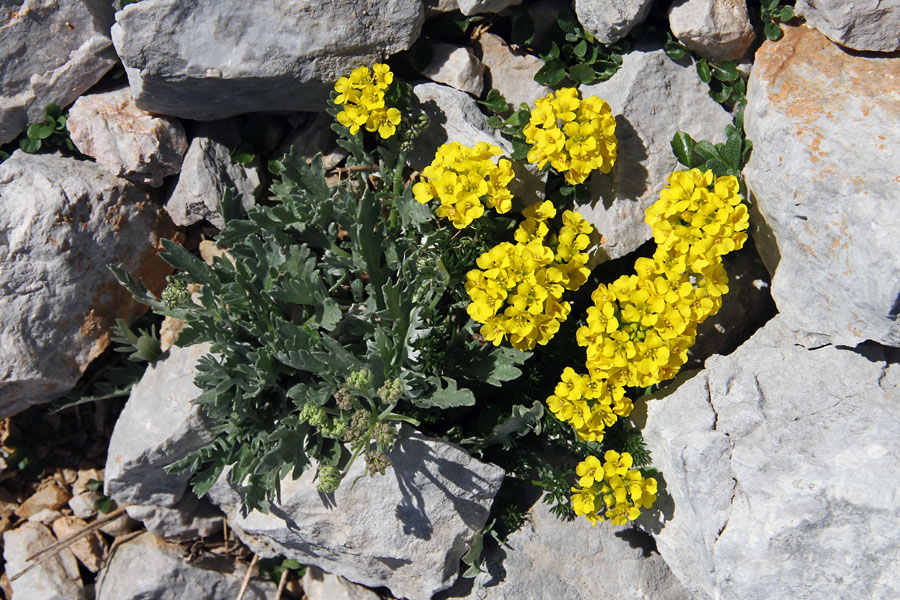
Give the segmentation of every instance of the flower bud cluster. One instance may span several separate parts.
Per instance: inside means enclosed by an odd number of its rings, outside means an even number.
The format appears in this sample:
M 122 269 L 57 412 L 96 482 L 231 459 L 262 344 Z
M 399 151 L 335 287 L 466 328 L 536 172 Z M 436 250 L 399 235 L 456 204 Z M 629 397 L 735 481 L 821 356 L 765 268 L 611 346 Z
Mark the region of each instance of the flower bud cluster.
M 580 98 L 577 88 L 564 88 L 536 101 L 528 122 L 523 129 L 526 140 L 531 146 L 526 159 L 542 168 L 549 163 L 558 173 L 563 173 L 567 182 L 574 185 L 584 182 L 593 170 L 598 170 L 603 173 L 609 173 L 617 157 L 616 121 L 607 102 L 597 97 Z
M 169 277 L 167 285 L 162 292 L 161 299 L 166 308 L 171 310 L 188 303 L 190 299 L 190 294 L 187 283 L 182 280 Z
M 384 475 L 386 469 L 391 466 L 392 463 L 389 457 L 383 452 L 379 450 L 369 450 L 364 454 L 369 476 L 372 476 L 377 473 L 377 474 Z
M 436 198 L 441 202 L 436 211 L 437 216 L 449 219 L 456 229 L 463 229 L 484 213 L 485 203 L 501 214 L 508 212 L 512 205 L 512 194 L 507 187 L 514 175 L 510 161 L 502 157 L 496 165 L 490 158 L 502 154 L 500 147 L 479 141 L 473 149 L 456 142 L 451 142 L 438 148 L 432 163 L 423 169 L 422 179 L 413 186 L 414 198 L 422 205 Z
M 594 525 L 605 518 L 610 520 L 613 525 L 623 525 L 638 518 L 641 508 L 650 508 L 656 500 L 657 488 L 657 481 L 651 477 L 645 478 L 637 469 L 631 469 L 633 458 L 628 452 L 619 453 L 613 450 L 605 452 L 603 464 L 596 456 L 590 455 L 576 467 L 576 473 L 579 477 L 578 486 L 572 487 L 572 506 L 576 515 L 585 517 Z
M 356 446 L 365 442 L 368 435 L 371 418 L 370 413 L 364 410 L 358 410 L 352 414 L 349 425 L 344 433 L 343 438 L 346 442 L 352 446 Z
M 398 401 L 404 391 L 403 382 L 398 378 L 387 380 L 378 390 L 378 396 L 387 404 L 392 404 Z
M 471 300 L 466 312 L 477 322 L 482 324 L 480 332 L 485 339 L 498 346 L 507 335 L 512 346 L 520 350 L 531 350 L 537 344 L 546 345 L 569 315 L 570 304 L 561 300 L 564 290 L 577 290 L 586 280 L 590 272 L 586 265 L 588 257 L 586 252 L 592 227 L 576 212 L 564 211 L 558 234 L 548 238 L 549 228 L 546 222 L 556 217 L 556 209 L 550 201 L 534 204 L 523 211 L 525 218 L 515 233 L 516 244 L 503 242 L 481 255 L 476 262 L 479 268 L 467 272 L 466 290 Z
M 578 375 L 571 367 L 564 370 L 561 380 L 547 401 L 550 410 L 560 419 L 569 422 L 582 440 L 601 441 L 606 428 L 631 412 L 631 403 L 625 396 L 625 387 L 649 387 L 673 377 L 687 360 L 687 350 L 695 343 L 697 326 L 719 310 L 729 282 L 720 257 L 728 252 L 741 248 L 747 237 L 748 219 L 746 207 L 741 203 L 738 180 L 730 176 L 715 178 L 709 170 L 705 173 L 695 170 L 674 172 L 659 200 L 647 210 L 646 221 L 652 226 L 657 249 L 652 258 L 639 258 L 635 264 L 636 275 L 624 275 L 608 286 L 601 284 L 592 294 L 594 305 L 587 309 L 586 324 L 576 332 L 578 344 L 586 347 L 586 367 L 589 375 Z
M 336 118 L 339 123 L 349 128 L 351 134 L 356 134 L 362 125 L 368 132 L 377 132 L 384 139 L 390 138 L 395 132 L 401 120 L 401 113 L 397 108 L 385 106 L 385 92 L 393 81 L 393 74 L 386 64 L 374 64 L 371 71 L 365 65 L 354 69 L 349 76 L 339 78 L 334 87 L 338 95 L 334 99 L 335 104 L 345 106 Z
M 343 411 L 351 410 L 352 406 L 352 393 L 345 387 L 340 387 L 333 395 L 337 408 Z
M 369 369 L 363 368 L 351 373 L 347 378 L 345 382 L 345 385 L 348 390 L 360 392 L 366 392 L 371 384 L 373 377 L 372 373 Z
M 318 491 L 324 493 L 332 493 L 337 490 L 342 479 L 341 470 L 334 466 L 320 464 L 318 468 L 318 477 L 316 485 Z
M 308 402 L 301 409 L 299 415 L 300 420 L 308 423 L 312 426 L 321 429 L 329 424 L 329 418 L 325 409 L 321 406 Z

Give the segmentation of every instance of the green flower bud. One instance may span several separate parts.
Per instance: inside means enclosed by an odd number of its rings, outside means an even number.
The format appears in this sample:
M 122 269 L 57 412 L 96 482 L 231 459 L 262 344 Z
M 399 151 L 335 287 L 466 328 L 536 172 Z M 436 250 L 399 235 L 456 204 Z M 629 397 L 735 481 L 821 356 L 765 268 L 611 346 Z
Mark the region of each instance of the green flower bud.
M 330 422 L 327 414 L 323 407 L 310 403 L 306 403 L 302 408 L 299 415 L 300 420 L 308 422 L 312 426 L 318 428 L 325 426 Z
M 347 388 L 361 392 L 367 391 L 372 381 L 372 372 L 368 369 L 364 368 L 353 372 L 347 377 L 346 384 Z
M 162 301 L 169 310 L 174 309 L 189 302 L 190 298 L 186 282 L 179 279 L 174 279 L 171 277 L 167 277 L 168 284 L 162 293 Z
M 389 380 L 378 390 L 378 394 L 381 399 L 389 404 L 396 402 L 402 395 L 404 390 L 402 382 L 398 377 L 393 379 Z
M 337 490 L 342 479 L 341 471 L 336 467 L 328 465 L 319 465 L 318 476 L 318 480 L 316 486 L 318 491 L 324 493 L 332 493 Z

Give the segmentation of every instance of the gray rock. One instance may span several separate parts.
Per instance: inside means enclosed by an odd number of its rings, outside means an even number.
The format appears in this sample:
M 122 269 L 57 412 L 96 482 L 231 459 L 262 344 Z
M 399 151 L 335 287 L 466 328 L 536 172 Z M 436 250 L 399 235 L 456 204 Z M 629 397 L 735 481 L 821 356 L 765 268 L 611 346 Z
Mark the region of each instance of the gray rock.
M 201 120 L 211 120 L 261 110 L 323 110 L 328 92 L 338 78 L 358 66 L 370 65 L 386 56 L 407 49 L 416 40 L 425 16 L 421 0 L 389 0 L 377 4 L 369 0 L 341 0 L 327 3 L 304 0 L 268 0 L 251 3 L 217 2 L 213 0 L 142 0 L 118 12 L 111 36 L 125 67 L 137 105 L 147 111 Z
M 436 82 L 445 84 L 458 90 L 477 96 L 481 95 L 484 85 L 484 65 L 474 55 L 469 48 L 456 46 L 444 43 L 433 43 L 429 45 L 431 60 L 421 71 L 424 76 Z
M 231 120 L 199 124 L 184 159 L 181 174 L 166 204 L 166 210 L 176 225 L 187 226 L 204 219 L 220 229 L 224 228 L 224 221 L 220 212 L 220 202 L 226 190 L 230 189 L 237 193 L 245 210 L 253 206 L 262 193 L 261 170 L 258 158 L 249 164 L 236 163 L 231 157 L 231 152 L 240 142 L 240 134 L 236 123 Z
M 755 34 L 747 11 L 746 0 L 677 0 L 669 9 L 668 14 L 669 24 L 673 34 L 689 49 L 704 57 L 717 61 L 722 60 L 734 60 L 742 57 L 755 39 Z
M 458 6 L 463 15 L 467 16 L 480 13 L 497 13 L 510 6 L 521 4 L 522 0 L 457 0 Z
M 84 600 L 85 596 L 76 559 L 68 549 L 64 549 L 59 552 L 42 559 L 35 568 L 9 584 L 16 600 L 20 598 L 30 600 Z M 3 552 L 6 576 L 11 578 L 26 568 L 30 563 L 26 562 L 27 557 L 57 541 L 48 527 L 37 523 L 26 522 L 14 530 L 3 533 Z
M 503 469 L 479 462 L 455 446 L 423 436 L 403 427 L 390 455 L 393 465 L 384 476 L 366 477 L 350 484 L 366 471 L 362 459 L 353 464 L 344 482 L 333 495 L 319 494 L 315 486 L 315 468 L 308 468 L 298 480 L 285 479 L 281 483 L 281 502 L 267 514 L 254 511 L 242 517 L 237 493 L 224 476 L 210 489 L 209 498 L 227 514 L 229 524 L 254 551 L 264 556 L 282 555 L 371 587 L 387 586 L 396 597 L 424 600 L 451 585 L 474 533 L 484 526 L 491 503 L 504 476 Z
M 507 545 L 485 552 L 484 572 L 475 578 L 470 591 L 464 579 L 458 582 L 454 592 L 439 596 L 440 600 L 463 597 L 467 600 L 491 600 L 497 598 L 556 598 L 570 600 L 589 600 L 597 598 L 614 598 L 624 600 L 688 600 L 692 597 L 670 571 L 660 555 L 652 550 L 653 542 L 649 535 L 639 531 L 611 526 L 608 522 L 592 527 L 584 518 L 569 522 L 561 520 L 550 512 L 549 505 L 538 501 L 528 513 L 528 521 L 508 538 Z
M 855 50 L 889 52 L 900 50 L 900 0 L 798 0 L 795 9 L 797 14 L 806 19 L 807 25 L 814 27 L 834 42 Z
M 604 44 L 611 44 L 625 37 L 632 28 L 644 21 L 654 0 L 575 0 L 575 9 L 578 19 L 582 26 Z
M 498 90 L 514 108 L 518 108 L 522 102 L 532 107 L 535 100 L 545 96 L 553 90 L 534 81 L 534 75 L 545 63 L 534 55 L 514 51 L 501 37 L 485 31 L 476 41 L 482 53 L 482 61 L 489 72 L 491 87 Z
M 190 563 L 181 555 L 178 546 L 169 544 L 149 533 L 144 533 L 116 547 L 98 580 L 97 600 L 184 600 L 188 599 L 219 600 L 235 600 L 241 586 L 244 567 L 235 565 L 230 561 L 220 557 L 208 556 Z M 245 600 L 265 600 L 274 596 L 273 584 L 252 579 L 244 596 Z
M 330 128 L 335 119 L 326 113 L 315 113 L 310 115 L 309 120 L 287 134 L 282 143 L 282 149 L 286 153 L 292 146 L 297 154 L 310 158 L 321 152 L 324 169 L 328 170 L 335 167 L 349 155 L 346 150 L 336 144 L 337 134 Z
M 512 146 L 506 139 L 494 134 L 494 130 L 487 124 L 487 118 L 480 110 L 475 99 L 465 93 L 443 85 L 432 83 L 421 83 L 413 87 L 413 93 L 430 119 L 430 127 L 418 138 L 408 158 L 409 166 L 420 171 L 431 162 L 439 145 L 455 141 L 472 148 L 481 141 L 499 146 L 508 157 L 512 152 Z M 527 204 L 543 199 L 543 191 L 546 174 L 533 167 L 529 169 L 520 163 L 513 162 L 516 178 L 510 185 L 510 189 L 518 200 Z
M 900 289 L 900 215 L 895 206 L 900 190 L 893 140 L 900 138 L 900 80 L 900 57 L 873 59 L 847 54 L 810 27 L 785 27 L 785 36 L 778 43 L 766 42 L 760 49 L 749 81 L 745 128 L 755 147 L 744 173 L 759 213 L 757 246 L 772 275 L 772 294 L 780 313 L 788 317 L 793 328 L 825 336 L 833 343 L 854 345 L 867 339 L 900 347 L 900 324 L 898 320 Z
M 313 566 L 308 566 L 302 581 L 303 591 L 308 600 L 379 600 L 381 596 L 369 589 L 351 582 L 341 577 L 323 571 Z
M 693 67 L 680 65 L 670 60 L 663 51 L 639 47 L 625 55 L 621 69 L 608 81 L 581 87 L 583 97 L 598 96 L 608 102 L 617 121 L 618 157 L 612 171 L 606 175 L 596 173 L 588 181 L 591 191 L 591 203 L 578 208 L 604 238 L 597 254 L 600 259 L 621 257 L 637 248 L 652 237 L 650 228 L 644 222 L 645 209 L 657 200 L 669 174 L 680 167 L 671 150 L 670 142 L 676 131 L 685 131 L 697 140 L 725 141 L 725 128 L 731 121 L 730 114 L 708 96 L 708 86 L 699 79 Z
M 93 158 L 113 175 L 155 187 L 161 186 L 165 177 L 179 172 L 188 143 L 183 128 L 177 119 L 150 115 L 135 106 L 129 88 L 125 87 L 117 90 L 82 96 L 71 107 L 67 124 L 73 142 L 80 152 Z
M 644 437 L 665 482 L 665 494 L 660 494 L 661 523 L 644 522 L 653 532 L 660 552 L 679 579 L 700 599 L 745 600 L 792 599 L 859 598 L 894 598 L 900 594 L 898 568 L 900 521 L 893 498 L 900 496 L 900 482 L 883 474 L 895 472 L 900 455 L 895 433 L 900 429 L 900 351 L 869 343 L 853 348 L 834 346 L 804 348 L 803 337 L 788 329 L 789 320 L 780 314 L 730 356 L 712 356 L 703 370 L 663 396 L 649 399 Z
M 198 361 L 208 350 L 208 344 L 199 344 L 185 348 L 172 347 L 166 357 L 149 366 L 140 382 L 134 386 L 125 407 L 116 423 L 110 442 L 105 470 L 104 491 L 119 503 L 149 504 L 167 507 L 175 506 L 185 493 L 191 473 L 171 474 L 164 472 L 167 466 L 206 444 L 211 439 L 207 421 L 197 406 L 190 402 L 202 392 L 193 384 Z
M 182 499 L 173 507 L 166 507 L 149 505 L 132 505 L 127 507 L 126 511 L 130 517 L 142 523 L 153 534 L 164 539 L 182 541 L 208 537 L 221 531 L 223 527 L 223 515 L 221 511 L 205 500 L 199 499 L 192 493 L 186 493 Z
M 2 32 L 0 41 L 0 107 L 0 145 L 13 139 L 30 123 L 44 121 L 46 104 L 54 103 L 64 108 L 97 82 L 115 63 L 116 59 L 109 36 L 109 28 L 113 18 L 113 9 L 106 0 L 60 0 L 53 2 L 42 0 L 15 0 L 4 2 Z
M 120 262 L 127 271 L 140 275 L 151 289 L 159 291 L 171 269 L 156 256 L 160 237 L 172 235 L 171 224 L 144 190 L 113 176 L 95 163 L 66 158 L 56 154 L 30 155 L 18 150 L 0 166 L 0 291 L 0 415 L 8 416 L 35 404 L 48 401 L 69 391 L 91 361 L 106 349 L 116 317 L 126 319 L 146 311 L 115 280 L 106 265 Z

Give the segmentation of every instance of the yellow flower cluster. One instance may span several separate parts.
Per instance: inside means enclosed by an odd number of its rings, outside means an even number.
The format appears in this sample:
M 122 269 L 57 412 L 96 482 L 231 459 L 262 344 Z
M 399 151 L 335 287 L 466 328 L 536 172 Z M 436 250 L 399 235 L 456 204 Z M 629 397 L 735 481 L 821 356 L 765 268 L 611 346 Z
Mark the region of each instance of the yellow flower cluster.
M 586 324 L 577 330 L 577 344 L 586 347 L 586 375 L 580 375 L 568 367 L 546 404 L 557 417 L 571 424 L 581 440 L 602 441 L 606 428 L 631 412 L 631 403 L 625 396 L 625 387 L 648 387 L 673 377 L 687 360 L 687 351 L 695 342 L 697 326 L 720 309 L 723 294 L 728 292 L 728 278 L 721 261 L 722 255 L 742 247 L 747 237 L 748 213 L 741 201 L 738 180 L 731 176 L 716 178 L 711 173 L 695 170 L 674 172 L 656 203 L 647 210 L 646 222 L 652 226 L 657 249 L 652 258 L 639 258 L 635 264 L 636 275 L 624 275 L 609 285 L 601 284 L 592 294 L 594 305 L 587 309 Z
M 465 288 L 472 301 L 466 310 L 472 319 L 481 324 L 480 335 L 497 346 L 507 335 L 513 348 L 530 351 L 537 344 L 546 345 L 569 315 L 571 306 L 561 299 L 564 290 L 577 290 L 586 280 L 590 272 L 586 265 L 588 257 L 584 251 L 589 244 L 589 234 L 593 228 L 576 212 L 564 211 L 558 234 L 547 239 L 549 231 L 547 221 L 555 217 L 557 211 L 550 201 L 531 205 L 522 212 L 525 218 L 515 233 L 516 244 L 502 242 L 477 258 L 478 269 L 468 271 Z
M 641 508 L 650 508 L 656 500 L 657 488 L 657 481 L 651 477 L 644 478 L 639 471 L 631 468 L 633 461 L 632 457 L 627 451 L 620 454 L 612 449 L 605 453 L 603 464 L 596 456 L 589 456 L 576 467 L 576 473 L 579 477 L 579 485 L 572 488 L 572 506 L 577 516 L 584 516 L 594 525 L 605 518 L 610 520 L 613 525 L 623 525 L 638 518 Z
M 581 183 L 595 170 L 608 174 L 614 164 L 617 156 L 616 122 L 608 104 L 604 100 L 594 97 L 580 99 L 578 90 L 574 88 L 565 88 L 537 100 L 523 131 L 527 143 L 532 144 L 526 159 L 542 168 L 548 163 L 558 172 L 563 173 L 567 182 L 574 185 Z
M 393 74 L 386 64 L 374 64 L 371 71 L 365 66 L 354 69 L 348 77 L 340 77 L 333 88 L 338 94 L 334 99 L 335 104 L 345 106 L 336 118 L 339 123 L 349 128 L 351 134 L 356 134 L 361 126 L 365 126 L 366 130 L 370 132 L 377 131 L 384 140 L 390 137 L 396 132 L 396 126 L 401 122 L 401 112 L 396 108 L 385 106 L 385 92 L 393 80 Z
M 507 186 L 514 176 L 510 160 L 501 158 L 496 165 L 490 158 L 501 154 L 500 147 L 479 141 L 472 149 L 456 141 L 439 147 L 431 164 L 423 169 L 422 180 L 412 187 L 417 202 L 424 204 L 436 198 L 441 202 L 435 213 L 440 217 L 448 218 L 456 229 L 462 229 L 484 214 L 485 202 L 502 215 L 511 209 L 513 197 Z

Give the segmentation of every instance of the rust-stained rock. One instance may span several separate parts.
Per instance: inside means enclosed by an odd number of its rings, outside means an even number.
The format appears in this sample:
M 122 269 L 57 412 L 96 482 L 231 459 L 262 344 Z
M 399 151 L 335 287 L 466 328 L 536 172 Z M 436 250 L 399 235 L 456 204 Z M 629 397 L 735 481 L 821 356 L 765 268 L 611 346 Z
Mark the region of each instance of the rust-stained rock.
M 895 145 L 900 136 L 900 57 L 869 58 L 846 53 L 813 28 L 785 27 L 782 41 L 762 44 L 749 81 L 746 130 L 755 147 L 744 173 L 762 219 L 757 219 L 756 243 L 772 275 L 772 295 L 778 308 L 794 328 L 823 336 L 823 343 L 855 345 L 867 339 L 893 346 L 900 346 L 900 216 L 896 203 L 900 195 L 900 173 Z
M 188 147 L 186 135 L 180 122 L 176 118 L 152 115 L 138 108 L 133 101 L 130 88 L 126 87 L 117 90 L 81 96 L 71 108 L 67 124 L 73 143 L 84 154 L 92 157 L 112 174 L 133 181 L 156 187 L 161 186 L 164 178 L 180 171 L 184 155 Z
M 71 543 L 68 547 L 77 560 L 83 564 L 91 573 L 96 573 L 101 568 L 103 560 L 106 554 L 106 542 L 98 533 L 94 532 Z M 87 522 L 81 518 L 69 516 L 60 518 L 53 522 L 52 529 L 58 540 L 62 540 L 81 531 L 87 526 Z
M 90 362 L 107 348 L 115 318 L 129 318 L 147 310 L 116 282 L 106 265 L 118 262 L 158 293 L 172 269 L 157 257 L 161 237 L 172 237 L 173 227 L 149 193 L 122 179 L 115 178 L 95 163 L 66 158 L 58 154 L 31 155 L 18 151 L 0 166 L 0 306 L 0 416 L 7 416 L 64 394 L 73 386 Z
M 47 479 L 38 489 L 34 494 L 27 499 L 15 510 L 15 514 L 21 518 L 26 519 L 45 510 L 55 510 L 65 506 L 71 497 L 69 491 L 62 487 L 54 479 Z

